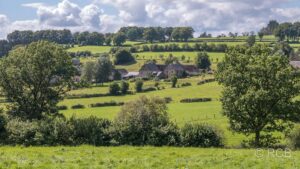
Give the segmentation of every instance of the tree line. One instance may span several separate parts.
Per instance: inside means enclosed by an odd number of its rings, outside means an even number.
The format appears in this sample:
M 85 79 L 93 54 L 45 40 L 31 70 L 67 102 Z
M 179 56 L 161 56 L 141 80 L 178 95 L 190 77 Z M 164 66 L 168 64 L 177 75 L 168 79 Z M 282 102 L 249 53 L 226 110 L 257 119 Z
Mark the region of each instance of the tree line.
M 275 36 L 281 41 L 287 40 L 288 41 L 299 41 L 300 33 L 300 22 L 293 22 L 295 23 L 288 22 L 280 23 L 275 20 L 271 20 L 266 27 L 262 28 L 260 32 L 258 34 L 270 35 L 274 35 Z
M 194 29 L 191 27 L 142 27 L 138 27 L 135 26 L 131 27 L 123 27 L 117 32 L 125 34 L 128 40 L 135 41 L 139 40 L 140 41 L 154 42 L 155 41 L 163 42 L 168 41 L 184 41 L 186 42 L 189 38 L 193 38 Z

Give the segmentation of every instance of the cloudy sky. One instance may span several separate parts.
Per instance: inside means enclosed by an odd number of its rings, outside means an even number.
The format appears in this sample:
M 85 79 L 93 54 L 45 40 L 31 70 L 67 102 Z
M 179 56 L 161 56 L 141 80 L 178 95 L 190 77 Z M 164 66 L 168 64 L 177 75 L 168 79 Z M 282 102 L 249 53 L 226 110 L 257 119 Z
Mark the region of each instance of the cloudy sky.
M 61 29 L 65 28 L 74 31 L 86 31 L 114 32 L 123 26 L 130 26 L 134 25 L 141 26 L 192 26 L 198 33 L 205 31 L 215 34 L 221 33 L 234 32 L 256 31 L 267 24 L 269 20 L 274 19 L 281 21 L 300 21 L 300 0 L 0 0 L 0 39 L 5 38 L 8 32 L 15 30 Z

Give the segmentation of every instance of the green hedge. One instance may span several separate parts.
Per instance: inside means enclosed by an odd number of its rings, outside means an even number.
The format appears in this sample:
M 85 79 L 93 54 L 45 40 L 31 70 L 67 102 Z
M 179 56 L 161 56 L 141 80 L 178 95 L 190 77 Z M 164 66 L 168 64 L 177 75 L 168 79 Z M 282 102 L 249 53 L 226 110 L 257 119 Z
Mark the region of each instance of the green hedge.
M 180 100 L 181 103 L 186 103 L 201 102 L 208 102 L 212 101 L 212 98 L 188 98 Z

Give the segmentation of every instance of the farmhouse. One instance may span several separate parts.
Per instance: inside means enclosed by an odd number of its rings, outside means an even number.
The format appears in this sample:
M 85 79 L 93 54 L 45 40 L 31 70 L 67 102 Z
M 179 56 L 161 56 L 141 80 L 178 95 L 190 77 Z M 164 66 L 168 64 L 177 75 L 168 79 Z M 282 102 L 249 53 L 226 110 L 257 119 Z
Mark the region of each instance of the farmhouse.
M 139 71 L 139 76 L 145 78 L 153 77 L 166 78 L 176 75 L 178 77 L 182 77 L 185 75 L 195 75 L 199 74 L 199 70 L 196 66 L 192 65 L 183 65 L 177 62 L 167 65 L 163 65 L 157 64 L 153 62 L 149 62 L 149 63 L 144 64 Z

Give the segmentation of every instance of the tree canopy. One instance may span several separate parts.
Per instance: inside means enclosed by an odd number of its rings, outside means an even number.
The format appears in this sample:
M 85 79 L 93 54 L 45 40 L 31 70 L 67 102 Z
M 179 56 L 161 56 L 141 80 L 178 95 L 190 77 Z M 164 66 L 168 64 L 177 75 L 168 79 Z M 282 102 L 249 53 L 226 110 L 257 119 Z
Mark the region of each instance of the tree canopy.
M 250 48 L 242 46 L 239 46 L 229 49 L 223 62 L 218 65 L 218 69 L 216 75 L 218 82 L 222 84 L 224 87 L 221 100 L 222 102 L 223 112 L 229 119 L 230 127 L 233 131 L 247 135 L 254 134 L 255 136 L 254 144 L 257 146 L 262 146 L 263 141 L 261 140 L 262 132 L 282 131 L 287 128 L 291 121 L 299 120 L 300 115 L 299 108 L 299 102 L 292 100 L 299 95 L 299 78 L 293 69 L 289 64 L 289 60 L 287 57 L 283 56 L 281 52 L 277 52 L 265 45 L 256 45 Z
M 53 43 L 43 41 L 39 41 L 24 47 L 20 47 L 10 52 L 8 56 L 2 59 L 0 63 L 0 85 L 6 98 L 12 102 L 11 106 L 8 108 L 10 116 L 11 115 L 29 119 L 38 119 L 42 118 L 43 114 L 50 114 L 57 113 L 56 106 L 58 102 L 62 97 L 63 95 L 71 85 L 73 75 L 75 74 L 75 70 L 72 64 L 71 59 L 67 53 L 59 46 Z

